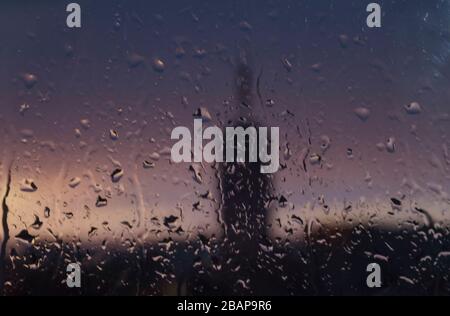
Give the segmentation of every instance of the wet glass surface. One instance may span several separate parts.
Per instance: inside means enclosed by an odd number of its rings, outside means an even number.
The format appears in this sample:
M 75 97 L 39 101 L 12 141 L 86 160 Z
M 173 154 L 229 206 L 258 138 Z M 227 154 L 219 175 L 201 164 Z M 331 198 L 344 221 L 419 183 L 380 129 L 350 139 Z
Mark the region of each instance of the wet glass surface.
M 450 111 L 450 1 L 382 1 L 382 28 L 367 28 L 366 1 L 116 1 L 108 1 L 78 1 L 82 9 L 82 28 L 67 28 L 66 3 L 54 1 L 2 1 L 0 7 L 0 196 L 2 203 L 0 282 L 1 294 L 261 295 L 450 294 Z M 174 163 L 171 159 L 171 131 L 178 126 L 193 127 L 194 118 L 202 118 L 206 126 L 275 126 L 280 128 L 280 168 L 275 174 L 260 174 L 260 163 Z M 66 287 L 66 265 L 76 262 L 82 266 L 83 284 L 78 290 Z M 372 262 L 381 265 L 383 287 L 368 289 L 366 266 Z

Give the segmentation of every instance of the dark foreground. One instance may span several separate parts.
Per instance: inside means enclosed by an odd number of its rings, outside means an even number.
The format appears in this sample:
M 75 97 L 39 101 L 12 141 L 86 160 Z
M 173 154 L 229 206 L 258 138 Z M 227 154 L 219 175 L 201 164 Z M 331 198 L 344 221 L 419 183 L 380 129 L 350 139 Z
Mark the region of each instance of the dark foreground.
M 198 241 L 187 243 L 177 243 L 167 240 L 158 244 L 140 245 L 130 243 L 131 248 L 119 250 L 98 247 L 87 250 L 78 248 L 72 244 L 59 243 L 30 246 L 26 255 L 11 256 L 7 264 L 5 295 L 232 295 L 446 295 L 450 295 L 450 234 L 448 229 L 437 228 L 411 232 L 395 233 L 387 231 L 368 230 L 361 226 L 348 231 L 323 230 L 310 238 L 307 245 L 300 245 L 283 241 L 261 243 L 254 258 L 243 253 L 232 255 L 225 248 L 234 248 L 225 242 L 199 236 Z M 65 283 L 67 263 L 81 262 L 82 272 L 82 286 L 78 289 L 69 289 Z M 380 263 L 382 274 L 382 288 L 372 290 L 366 286 L 367 265 L 373 262 Z

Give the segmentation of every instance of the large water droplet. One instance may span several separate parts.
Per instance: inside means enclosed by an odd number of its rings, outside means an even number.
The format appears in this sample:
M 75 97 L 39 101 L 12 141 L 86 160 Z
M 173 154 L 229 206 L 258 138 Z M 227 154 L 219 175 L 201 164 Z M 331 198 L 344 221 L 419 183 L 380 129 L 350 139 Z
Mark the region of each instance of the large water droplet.
M 20 185 L 20 190 L 24 192 L 34 192 L 38 190 L 38 188 L 34 182 L 34 180 L 30 179 L 23 179 Z
M 419 103 L 417 102 L 412 102 L 404 107 L 406 112 L 413 115 L 416 114 L 420 114 L 422 111 L 422 109 Z
M 363 107 L 359 107 L 355 109 L 354 112 L 357 117 L 363 121 L 367 121 L 370 116 L 370 110 L 367 108 Z
M 38 80 L 36 76 L 36 75 L 30 73 L 26 73 L 22 75 L 21 78 L 26 88 L 31 89 L 36 84 Z
M 164 71 L 165 69 L 165 64 L 162 59 L 156 58 L 154 59 L 153 60 L 153 68 L 155 71 L 160 73 Z

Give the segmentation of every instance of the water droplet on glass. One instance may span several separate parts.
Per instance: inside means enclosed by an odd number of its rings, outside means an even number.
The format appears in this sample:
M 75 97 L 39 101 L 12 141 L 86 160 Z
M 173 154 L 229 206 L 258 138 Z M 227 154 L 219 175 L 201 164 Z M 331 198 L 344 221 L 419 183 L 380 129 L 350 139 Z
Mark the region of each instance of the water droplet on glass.
M 42 227 L 43 223 L 37 215 L 33 215 L 35 216 L 35 219 L 32 225 L 30 226 L 34 229 L 38 230 Z
M 252 26 L 246 21 L 241 21 L 239 24 L 239 26 L 240 30 L 245 31 L 250 31 L 252 30 Z
M 34 74 L 28 73 L 26 73 L 22 75 L 21 78 L 26 88 L 29 89 L 33 88 L 35 84 L 36 84 L 38 80 L 36 76 Z
M 21 182 L 20 186 L 20 190 L 24 192 L 33 192 L 37 191 L 38 188 L 32 179 L 25 179 Z
M 314 153 L 310 155 L 309 160 L 310 164 L 315 165 L 320 164 L 321 160 L 321 156 L 318 154 Z
M 370 111 L 368 108 L 360 107 L 359 107 L 354 110 L 355 115 L 361 120 L 363 121 L 367 121 L 370 115 Z
M 30 234 L 29 234 L 28 230 L 24 229 L 23 228 L 15 237 L 19 239 L 30 243 L 34 241 L 35 238 L 36 237 Z
M 191 164 L 189 168 L 189 170 L 193 173 L 193 177 L 196 182 L 201 183 L 202 183 L 201 166 L 198 164 Z
M 160 73 L 164 71 L 165 69 L 165 64 L 161 59 L 157 58 L 156 57 L 153 61 L 153 68 L 155 71 Z
M 386 148 L 389 153 L 394 153 L 396 148 L 395 144 L 396 142 L 394 137 L 389 137 L 386 143 Z
M 19 113 L 22 115 L 24 115 L 26 111 L 27 111 L 31 108 L 30 107 L 28 104 L 24 103 L 25 104 L 21 104 L 19 107 Z
M 110 139 L 113 140 L 118 140 L 119 136 L 118 132 L 115 130 L 111 129 L 110 132 Z
M 325 135 L 322 135 L 320 139 L 321 141 L 321 145 L 320 145 L 323 152 L 324 152 L 329 149 L 331 144 L 331 140 L 329 136 Z
M 117 169 L 116 169 L 112 172 L 111 177 L 112 182 L 116 183 L 120 181 L 124 174 L 123 170 L 119 168 Z
M 291 62 L 286 58 L 282 58 L 282 63 L 285 68 L 288 72 L 292 71 L 293 66 Z
M 80 120 L 80 124 L 85 130 L 86 128 L 86 130 L 90 128 L 90 121 L 87 119 L 82 119 Z
M 155 167 L 155 163 L 151 162 L 147 160 L 146 159 L 143 163 L 143 168 L 146 169 L 150 169 Z
M 81 179 L 79 177 L 76 177 L 72 178 L 69 182 L 69 187 L 74 188 L 75 188 L 81 183 Z
M 134 68 L 144 63 L 145 60 L 143 56 L 140 55 L 135 53 L 132 53 L 127 56 L 127 61 L 128 65 L 130 68 Z
M 96 203 L 96 207 L 98 207 L 98 208 L 107 206 L 108 201 L 107 199 L 102 197 L 103 196 L 98 196 L 97 199 Z
M 265 103 L 266 106 L 269 107 L 273 107 L 275 105 L 275 101 L 271 99 L 267 99 Z
M 417 102 L 412 102 L 404 107 L 406 112 L 413 115 L 416 114 L 420 114 L 422 111 L 422 109 L 419 103 Z
M 347 48 L 349 44 L 349 38 L 346 34 L 342 34 L 340 35 L 339 36 L 339 42 L 341 47 L 343 48 Z
M 179 217 L 172 215 L 171 215 L 164 218 L 164 224 L 167 228 L 172 229 L 174 229 L 178 227 L 177 222 L 179 218 Z
M 44 216 L 45 218 L 49 218 L 51 214 L 51 211 L 49 207 L 45 207 L 44 212 Z
M 186 53 L 184 48 L 181 46 L 177 46 L 179 47 L 176 47 L 175 51 L 175 55 L 177 58 L 181 58 L 185 56 Z
M 206 121 L 211 121 L 212 119 L 212 117 L 209 111 L 206 107 L 200 107 L 194 112 L 193 116 L 196 118 L 200 118 Z

